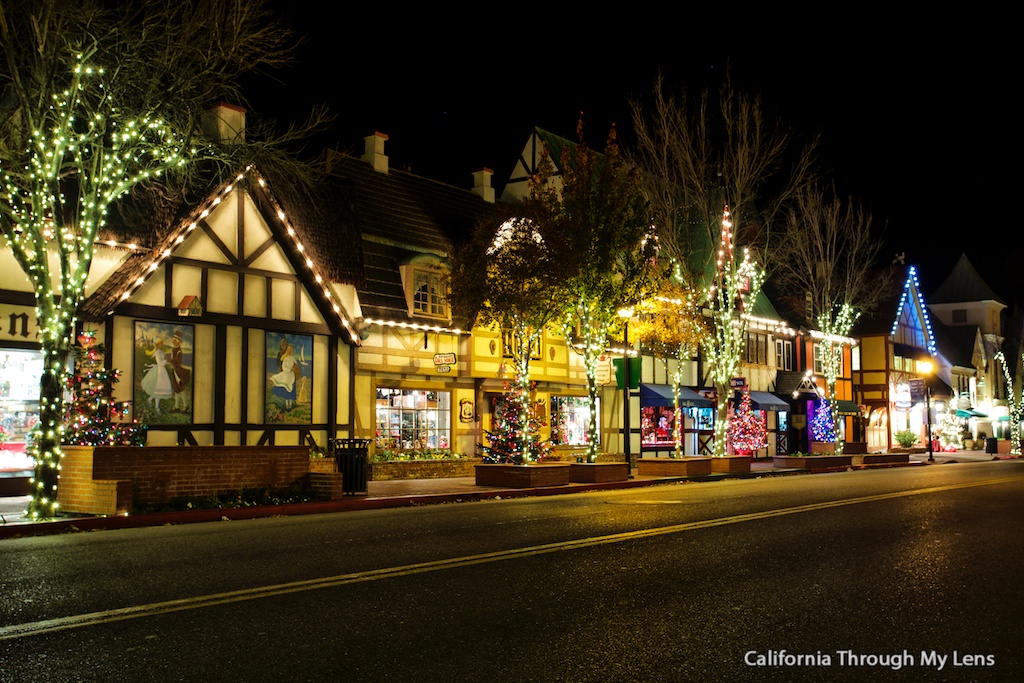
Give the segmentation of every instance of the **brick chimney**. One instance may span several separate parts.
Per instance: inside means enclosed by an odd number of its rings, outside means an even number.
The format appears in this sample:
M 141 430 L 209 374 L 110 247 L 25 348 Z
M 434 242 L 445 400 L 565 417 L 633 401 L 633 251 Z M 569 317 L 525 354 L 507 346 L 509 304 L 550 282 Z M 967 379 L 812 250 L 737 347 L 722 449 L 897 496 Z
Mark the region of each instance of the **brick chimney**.
M 493 203 L 495 202 L 494 190 L 491 183 L 491 179 L 494 172 L 490 169 L 485 167 L 473 172 L 473 191 L 482 197 L 486 202 Z
M 220 102 L 201 116 L 201 130 L 208 138 L 217 143 L 224 143 L 245 142 L 245 122 L 246 110 L 241 107 Z
M 387 135 L 376 131 L 375 133 L 364 138 L 365 146 L 364 153 L 361 160 L 369 162 L 376 171 L 383 173 L 388 173 L 388 158 L 384 152 L 385 142 L 389 139 Z

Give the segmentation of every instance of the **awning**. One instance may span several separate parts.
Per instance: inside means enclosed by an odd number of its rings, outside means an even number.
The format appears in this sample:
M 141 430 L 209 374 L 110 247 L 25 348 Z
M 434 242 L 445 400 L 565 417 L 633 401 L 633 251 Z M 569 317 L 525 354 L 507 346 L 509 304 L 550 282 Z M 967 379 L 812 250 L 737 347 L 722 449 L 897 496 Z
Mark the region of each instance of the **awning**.
M 988 417 L 987 414 L 981 413 L 977 411 L 970 409 L 957 409 L 955 412 L 956 416 L 964 419 L 968 419 L 974 417 Z
M 834 401 L 832 404 L 836 415 L 841 416 L 849 416 L 858 417 L 863 416 L 859 406 L 852 401 L 839 399 Z
M 674 404 L 672 387 L 667 385 L 649 384 L 640 383 L 640 397 L 642 405 L 660 407 L 672 407 Z M 686 387 L 679 387 L 679 407 L 694 407 L 709 408 L 714 406 L 712 402 Z
M 790 411 L 791 407 L 786 401 L 768 392 L 756 391 L 749 391 L 752 407 L 758 410 L 778 412 L 781 411 Z

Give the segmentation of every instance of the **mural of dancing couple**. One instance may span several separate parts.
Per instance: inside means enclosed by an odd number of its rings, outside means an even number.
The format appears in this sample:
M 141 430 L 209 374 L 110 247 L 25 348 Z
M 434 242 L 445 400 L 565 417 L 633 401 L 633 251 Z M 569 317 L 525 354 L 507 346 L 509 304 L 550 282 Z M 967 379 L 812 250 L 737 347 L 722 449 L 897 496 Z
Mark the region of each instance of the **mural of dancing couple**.
M 187 424 L 192 422 L 193 398 L 192 374 L 194 347 L 194 326 L 188 325 L 136 321 L 134 332 L 133 410 L 135 419 L 144 424 Z
M 313 339 L 312 335 L 303 335 L 268 332 L 266 338 L 266 394 L 265 419 L 268 424 L 310 424 L 312 416 L 312 395 Z

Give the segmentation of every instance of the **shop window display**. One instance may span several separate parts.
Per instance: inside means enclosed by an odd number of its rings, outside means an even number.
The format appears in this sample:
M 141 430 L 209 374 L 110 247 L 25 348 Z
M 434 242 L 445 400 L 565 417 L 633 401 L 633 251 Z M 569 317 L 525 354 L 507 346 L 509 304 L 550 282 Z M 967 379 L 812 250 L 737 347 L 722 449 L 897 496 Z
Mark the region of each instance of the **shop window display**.
M 0 469 L 21 469 L 31 467 L 32 463 L 25 450 L 28 435 L 39 419 L 39 403 L 40 379 L 43 369 L 43 354 L 38 351 L 5 349 L 0 351 Z
M 589 399 L 585 397 L 561 396 L 552 396 L 551 404 L 552 442 L 557 445 L 586 445 L 588 441 L 587 437 L 590 414 Z M 598 401 L 598 416 L 600 416 L 599 403 Z M 600 431 L 600 423 L 597 430 Z
M 451 392 L 378 388 L 376 394 L 376 433 L 375 444 L 378 449 L 397 451 L 450 448 L 451 439 Z

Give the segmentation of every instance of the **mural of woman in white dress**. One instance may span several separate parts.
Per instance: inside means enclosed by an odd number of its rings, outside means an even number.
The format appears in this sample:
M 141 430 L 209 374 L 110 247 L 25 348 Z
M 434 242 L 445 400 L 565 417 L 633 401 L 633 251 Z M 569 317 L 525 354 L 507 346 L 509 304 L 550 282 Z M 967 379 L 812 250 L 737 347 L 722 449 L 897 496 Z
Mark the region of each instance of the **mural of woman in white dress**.
M 294 347 L 290 344 L 286 344 L 281 360 L 280 370 L 270 377 L 273 384 L 272 393 L 285 400 L 285 409 L 290 410 L 295 404 L 297 379 L 299 368 L 295 358 Z
M 275 332 L 268 332 L 266 339 L 266 409 L 265 418 L 268 424 L 310 424 L 312 417 L 313 371 L 313 336 Z
M 152 349 L 146 351 L 146 357 L 152 361 L 146 366 L 141 382 L 141 387 L 154 410 L 159 411 L 160 407 L 159 401 L 163 399 L 172 398 L 174 394 L 168 365 L 161 338 L 156 338 Z

